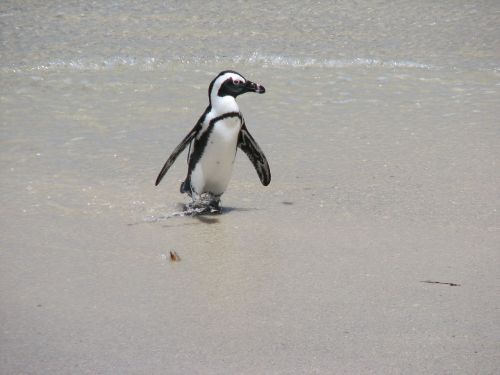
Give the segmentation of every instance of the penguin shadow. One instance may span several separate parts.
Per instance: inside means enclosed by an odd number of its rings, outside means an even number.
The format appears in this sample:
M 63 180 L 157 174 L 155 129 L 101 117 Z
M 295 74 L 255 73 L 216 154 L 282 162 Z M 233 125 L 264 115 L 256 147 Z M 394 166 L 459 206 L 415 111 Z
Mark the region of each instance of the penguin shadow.
M 261 210 L 257 208 L 252 208 L 234 207 L 222 207 L 222 214 L 224 214 L 229 213 L 234 211 L 237 212 L 248 212 L 252 211 Z
M 215 217 L 214 218 L 214 214 L 207 214 L 209 215 L 199 214 L 201 215 L 196 215 L 193 217 L 199 221 L 199 224 L 216 224 L 220 222 L 219 218 Z

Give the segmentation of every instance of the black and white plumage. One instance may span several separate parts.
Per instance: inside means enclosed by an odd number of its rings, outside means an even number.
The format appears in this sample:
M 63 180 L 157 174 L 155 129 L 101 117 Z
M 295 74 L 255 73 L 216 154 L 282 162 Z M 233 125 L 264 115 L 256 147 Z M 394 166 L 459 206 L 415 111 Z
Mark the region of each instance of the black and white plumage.
M 227 188 L 232 172 L 237 146 L 247 155 L 254 166 L 263 185 L 270 185 L 271 175 L 268 163 L 264 154 L 247 129 L 244 119 L 235 100 L 237 96 L 248 92 L 265 93 L 265 88 L 246 79 L 237 72 L 228 70 L 220 73 L 210 84 L 208 92 L 209 96 L 209 105 L 194 127 L 174 150 L 164 165 L 157 178 L 155 185 L 159 184 L 166 173 L 182 151 L 189 145 L 187 176 L 180 189 L 181 193 L 188 193 L 196 204 L 202 195 L 209 195 L 209 205 L 212 209 L 219 210 L 220 197 Z

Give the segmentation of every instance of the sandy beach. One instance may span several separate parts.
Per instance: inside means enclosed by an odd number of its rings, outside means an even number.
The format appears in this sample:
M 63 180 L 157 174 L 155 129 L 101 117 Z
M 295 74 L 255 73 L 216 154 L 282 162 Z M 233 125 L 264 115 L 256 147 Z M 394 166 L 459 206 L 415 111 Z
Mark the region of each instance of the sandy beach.
M 500 191 L 500 89 L 498 34 L 499 7 L 495 2 L 443 3 L 358 4 L 276 3 L 265 10 L 247 3 L 231 3 L 233 18 L 221 13 L 219 4 L 208 4 L 201 15 L 200 5 L 162 4 L 150 0 L 140 7 L 128 1 L 94 6 L 55 2 L 47 6 L 9 2 L 0 6 L 0 23 L 2 27 L 0 109 L 1 121 L 0 184 L 2 203 L 0 252 L 0 374 L 494 374 L 500 372 Z M 222 215 L 189 217 L 177 216 L 188 199 L 177 192 L 187 169 L 183 153 L 157 188 L 153 183 L 166 158 L 198 119 L 208 103 L 207 86 L 219 71 L 230 68 L 267 87 L 264 95 L 246 94 L 237 100 L 248 127 L 270 161 L 273 182 L 263 188 L 251 163 L 241 151 L 237 154 L 232 180 L 222 199 Z M 172 262 L 169 252 L 175 252 L 181 260 Z M 246 26 L 230 29 L 234 22 Z

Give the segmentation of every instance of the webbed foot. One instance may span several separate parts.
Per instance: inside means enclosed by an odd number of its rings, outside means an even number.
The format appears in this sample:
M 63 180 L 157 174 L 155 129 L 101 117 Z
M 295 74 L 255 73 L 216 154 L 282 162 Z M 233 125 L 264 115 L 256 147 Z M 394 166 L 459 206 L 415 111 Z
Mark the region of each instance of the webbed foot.
M 186 214 L 191 216 L 198 215 L 216 215 L 222 213 L 222 209 L 220 205 L 220 196 L 216 196 L 210 193 L 206 193 L 199 196 L 195 199 L 190 203 L 185 205 L 185 210 Z

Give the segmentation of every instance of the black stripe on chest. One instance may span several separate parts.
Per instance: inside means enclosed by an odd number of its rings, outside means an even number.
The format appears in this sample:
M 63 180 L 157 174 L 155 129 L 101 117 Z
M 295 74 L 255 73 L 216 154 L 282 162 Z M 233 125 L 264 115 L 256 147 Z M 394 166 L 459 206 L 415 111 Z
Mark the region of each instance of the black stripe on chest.
M 224 119 L 234 117 L 238 117 L 242 121 L 241 113 L 237 112 L 229 112 L 222 115 L 216 117 L 210 120 L 207 130 L 203 133 L 199 139 L 194 139 L 194 145 L 192 154 L 190 155 L 189 162 L 188 171 L 189 169 L 189 176 L 201 158 L 206 148 L 207 143 L 210 136 L 213 130 L 215 123 Z

